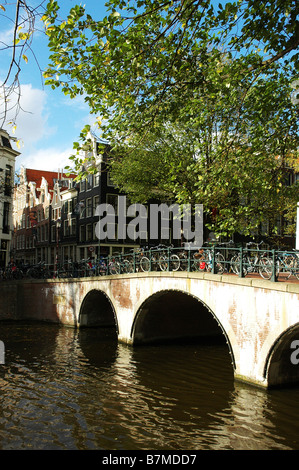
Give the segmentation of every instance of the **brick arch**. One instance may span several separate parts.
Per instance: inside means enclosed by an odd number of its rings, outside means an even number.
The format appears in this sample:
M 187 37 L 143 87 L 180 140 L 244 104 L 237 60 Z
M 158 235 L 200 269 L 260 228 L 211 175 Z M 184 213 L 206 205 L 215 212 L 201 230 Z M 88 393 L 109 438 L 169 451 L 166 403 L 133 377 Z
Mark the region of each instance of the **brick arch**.
M 109 296 L 103 290 L 99 289 L 91 289 L 85 296 L 82 301 L 80 307 L 79 313 L 78 320 L 79 327 L 95 326 L 110 327 L 115 327 L 118 333 L 118 322 L 115 308 Z
M 229 335 L 213 311 L 206 303 L 196 296 L 183 290 L 175 289 L 164 289 L 154 293 L 148 297 L 139 305 L 135 314 L 131 330 L 131 338 L 132 344 L 136 344 L 148 342 L 163 341 L 171 339 L 194 339 L 210 337 L 220 337 L 226 342 L 234 370 L 236 368 L 235 361 L 235 355 Z

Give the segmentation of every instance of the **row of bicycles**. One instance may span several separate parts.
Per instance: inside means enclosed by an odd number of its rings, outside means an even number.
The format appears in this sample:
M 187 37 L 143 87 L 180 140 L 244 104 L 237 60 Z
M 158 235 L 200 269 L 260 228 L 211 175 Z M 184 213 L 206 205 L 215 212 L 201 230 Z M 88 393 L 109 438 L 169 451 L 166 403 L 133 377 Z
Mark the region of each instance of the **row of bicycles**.
M 276 281 L 280 277 L 287 279 L 292 278 L 299 280 L 299 251 L 273 250 L 262 249 L 263 241 L 259 243 L 249 242 L 243 247 L 238 247 L 231 241 L 215 245 L 204 245 L 198 249 L 175 248 L 171 246 L 159 245 L 153 248 L 146 247 L 134 249 L 129 253 L 91 259 L 81 260 L 77 262 L 70 261 L 52 267 L 41 262 L 33 266 L 20 266 L 10 265 L 4 270 L 0 271 L 0 280 L 4 280 L 29 278 L 34 279 L 75 278 L 157 271 L 179 271 L 210 272 L 216 274 L 232 274 L 242 277 L 255 273 L 264 279 Z
M 65 269 L 65 276 L 60 272 L 57 277 L 76 277 L 122 274 L 162 271 L 178 271 L 209 272 L 217 274 L 232 274 L 242 277 L 256 273 L 264 279 L 269 280 L 277 280 L 279 275 L 287 279 L 292 278 L 299 280 L 299 251 L 262 250 L 263 240 L 259 243 L 249 242 L 243 247 L 236 247 L 231 241 L 220 244 L 204 246 L 196 250 L 190 249 L 175 248 L 171 246 L 159 245 L 153 248 L 146 247 L 135 249 L 125 254 L 117 254 L 103 258 L 98 261 L 84 260 L 79 264 L 79 269 Z
M 247 243 L 244 247 L 236 247 L 232 241 L 216 245 L 209 245 L 201 247 L 197 250 L 185 250 L 161 245 L 151 249 L 140 249 L 136 252 L 130 255 L 120 256 L 116 259 L 118 274 L 123 273 L 157 271 L 186 271 L 209 272 L 217 274 L 230 273 L 242 277 L 252 273 L 258 273 L 263 279 L 270 280 L 277 280 L 278 276 L 280 275 L 288 279 L 292 276 L 299 280 L 299 252 L 294 250 L 290 251 L 268 250 L 262 250 L 263 240 L 259 243 L 251 242 Z

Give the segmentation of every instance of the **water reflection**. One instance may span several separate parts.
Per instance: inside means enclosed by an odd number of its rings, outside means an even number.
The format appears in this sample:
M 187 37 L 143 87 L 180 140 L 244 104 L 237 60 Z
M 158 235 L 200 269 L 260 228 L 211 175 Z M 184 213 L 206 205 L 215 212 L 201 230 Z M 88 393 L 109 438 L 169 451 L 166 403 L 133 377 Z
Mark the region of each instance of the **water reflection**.
M 159 345 L 134 348 L 118 343 L 112 330 L 96 329 L 76 330 L 48 325 L 37 325 L 5 324 L 0 326 L 0 338 L 6 345 L 6 364 L 0 367 L 1 400 L 0 405 L 0 449 L 113 449 L 180 450 L 215 449 L 298 449 L 298 389 L 269 392 L 234 382 L 228 350 L 221 345 Z

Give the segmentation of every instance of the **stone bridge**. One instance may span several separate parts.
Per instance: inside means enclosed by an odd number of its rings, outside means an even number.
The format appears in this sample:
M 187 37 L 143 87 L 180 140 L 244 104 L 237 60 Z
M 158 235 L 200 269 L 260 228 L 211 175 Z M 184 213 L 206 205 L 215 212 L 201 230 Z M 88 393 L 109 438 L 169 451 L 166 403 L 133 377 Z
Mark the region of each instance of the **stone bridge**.
M 250 278 L 240 278 L 229 275 L 215 275 L 208 273 L 166 272 L 119 275 L 89 278 L 39 281 L 35 280 L 7 282 L 0 283 L 0 320 L 36 320 L 59 323 L 71 327 L 115 327 L 119 340 L 133 346 L 144 343 L 182 339 L 189 341 L 205 337 L 215 340 L 218 336 L 224 339 L 230 355 L 235 378 L 258 386 L 269 387 L 299 382 L 299 284 L 284 282 L 279 283 Z

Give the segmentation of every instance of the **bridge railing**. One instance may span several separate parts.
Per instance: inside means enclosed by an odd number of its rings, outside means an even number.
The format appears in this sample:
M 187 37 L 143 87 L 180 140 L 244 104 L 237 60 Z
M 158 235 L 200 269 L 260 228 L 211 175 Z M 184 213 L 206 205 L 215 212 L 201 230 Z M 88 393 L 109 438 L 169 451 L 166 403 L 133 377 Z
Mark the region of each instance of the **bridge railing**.
M 70 261 L 66 263 L 52 266 L 39 263 L 36 267 L 25 269 L 21 267 L 10 267 L 4 271 L 0 271 L 0 280 L 5 280 L 29 278 L 45 279 L 52 278 L 74 278 L 133 273 L 165 271 L 210 272 L 214 274 L 228 274 L 241 277 L 250 276 L 259 276 L 265 279 L 273 281 L 293 279 L 299 281 L 299 251 L 292 250 L 288 251 L 262 249 L 262 245 L 250 242 L 244 247 L 237 247 L 230 243 L 203 246 L 199 249 L 187 249 L 161 245 L 150 249 L 136 249 L 129 253 L 103 257 L 99 260 L 84 260 L 74 263 Z

